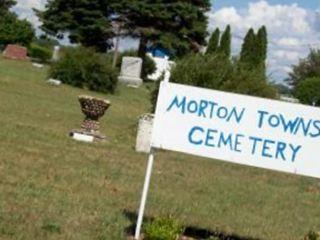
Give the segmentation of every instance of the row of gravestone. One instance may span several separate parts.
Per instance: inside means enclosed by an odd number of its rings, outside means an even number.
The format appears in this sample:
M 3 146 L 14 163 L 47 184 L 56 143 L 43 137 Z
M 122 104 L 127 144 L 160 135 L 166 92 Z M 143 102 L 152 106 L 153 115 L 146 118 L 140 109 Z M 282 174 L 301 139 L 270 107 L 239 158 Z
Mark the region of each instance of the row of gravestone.
M 98 118 L 103 116 L 105 112 L 111 104 L 107 101 L 103 100 L 85 96 L 80 96 L 79 100 L 82 106 L 82 111 L 87 115 L 80 131 L 72 131 L 70 135 L 76 139 L 88 141 L 92 141 L 95 139 L 104 139 L 104 136 L 99 133 L 99 123 Z M 142 83 L 141 75 L 142 63 L 142 59 L 135 57 L 124 57 L 122 61 L 121 72 L 119 77 L 119 81 L 127 85 L 135 87 L 139 87 Z M 137 151 L 148 152 L 150 148 L 150 128 L 151 130 L 150 120 L 141 119 L 143 122 L 139 124 L 139 132 L 137 140 Z M 24 47 L 9 44 L 4 51 L 3 54 L 5 58 L 17 60 L 27 60 L 27 49 Z M 55 46 L 55 50 L 53 54 L 53 60 L 58 60 L 59 56 L 59 48 Z M 93 116 L 89 116 L 93 113 L 97 114 Z M 57 81 L 55 80 L 48 80 L 51 81 Z M 145 121 L 147 124 L 146 126 Z
M 3 56 L 6 58 L 16 60 L 28 60 L 27 51 L 28 53 L 27 48 L 18 45 L 10 44 L 9 45 L 8 44 L 3 52 Z M 57 61 L 59 58 L 59 53 L 60 47 L 55 45 L 53 55 L 52 54 L 52 59 L 53 61 Z
M 133 57 L 124 57 L 122 62 L 121 71 L 119 78 L 119 81 L 127 85 L 135 87 L 139 87 L 142 83 L 141 74 L 142 64 L 142 60 L 141 58 Z M 8 44 L 3 53 L 3 55 L 5 58 L 17 60 L 26 60 L 28 59 L 27 52 L 27 48 L 18 45 Z M 53 53 L 52 60 L 55 61 L 59 59 L 59 46 L 56 46 Z

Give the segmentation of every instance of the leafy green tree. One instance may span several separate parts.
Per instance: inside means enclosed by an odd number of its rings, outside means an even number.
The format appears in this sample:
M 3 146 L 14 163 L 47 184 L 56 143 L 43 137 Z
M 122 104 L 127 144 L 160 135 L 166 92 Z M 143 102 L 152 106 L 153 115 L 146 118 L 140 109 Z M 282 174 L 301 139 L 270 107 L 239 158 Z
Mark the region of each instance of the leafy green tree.
M 213 54 L 217 52 L 219 46 L 220 38 L 220 30 L 221 29 L 217 28 L 216 29 L 212 34 L 209 40 L 208 46 L 206 52 L 206 54 Z
M 20 44 L 25 46 L 29 45 L 32 40 L 34 36 L 34 31 L 31 24 L 25 20 L 19 20 L 15 14 L 8 10 L 17 3 L 13 0 L 0 0 L 0 12 L 1 16 L 0 21 L 0 48 L 2 48 L 8 44 Z
M 297 86 L 294 93 L 295 97 L 297 97 L 301 103 L 311 105 L 320 106 L 320 77 L 314 77 L 312 78 L 308 78 L 300 82 Z
M 223 33 L 221 37 L 220 44 L 218 51 L 221 55 L 222 54 L 228 58 L 230 58 L 231 54 L 231 30 L 230 25 L 228 25 Z
M 288 83 L 295 88 L 296 87 L 303 81 L 306 79 L 316 77 L 320 77 L 320 50 L 311 49 L 311 50 L 309 54 L 306 58 L 300 60 L 298 64 L 293 66 L 292 72 L 290 74 L 289 72 L 289 77 L 287 80 Z
M 270 84 L 268 82 L 265 76 L 261 75 L 260 69 L 248 69 L 246 65 L 244 67 L 242 62 L 235 60 L 233 63 L 233 67 L 228 79 L 225 81 L 223 83 L 221 90 L 248 95 L 274 99 L 278 97 L 278 93 L 276 88 Z
M 183 84 L 196 86 L 206 88 L 215 89 L 219 89 L 222 85 L 225 80 L 229 78 L 229 75 L 232 71 L 232 67 L 230 61 L 222 55 L 214 54 L 203 55 L 199 54 L 190 54 L 177 62 L 176 66 L 172 69 L 171 81 Z
M 76 1 L 54 0 L 49 0 L 44 11 L 35 10 L 43 23 L 41 27 L 48 34 L 53 35 L 59 38 L 63 38 L 67 34 L 72 43 L 80 43 L 84 46 L 93 47 L 97 50 L 103 52 L 110 48 L 111 45 L 109 40 L 114 36 L 111 26 L 110 17 L 113 12 L 108 0 L 86 0 Z
M 34 37 L 34 30 L 32 26 L 28 21 L 24 20 L 19 20 L 15 14 L 10 12 L 6 12 L 8 13 L 4 13 L 0 19 L 0 45 L 4 46 L 8 44 L 13 44 L 13 43 L 22 45 L 27 46 L 30 44 Z

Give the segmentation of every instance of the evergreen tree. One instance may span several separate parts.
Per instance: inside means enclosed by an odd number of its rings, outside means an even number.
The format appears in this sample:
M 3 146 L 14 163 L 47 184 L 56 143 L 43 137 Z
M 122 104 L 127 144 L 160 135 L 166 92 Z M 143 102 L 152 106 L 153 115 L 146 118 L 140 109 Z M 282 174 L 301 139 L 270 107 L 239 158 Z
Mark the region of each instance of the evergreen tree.
M 260 62 L 264 64 L 267 59 L 267 53 L 268 43 L 267 34 L 267 30 L 265 26 L 263 26 L 258 30 L 257 37 L 256 41 L 257 40 L 258 51 L 257 53 L 259 57 L 260 55 Z
M 266 70 L 267 51 L 268 45 L 267 35 L 267 31 L 265 26 L 262 26 L 258 31 L 256 38 L 256 45 L 257 51 L 256 49 L 257 63 L 257 68 L 260 68 L 261 74 L 265 74 Z
M 99 51 L 104 52 L 112 46 L 108 40 L 114 36 L 110 22 L 110 15 L 113 13 L 109 1 L 105 0 L 86 0 L 76 1 L 54 0 L 49 0 L 44 11 L 35 10 L 43 23 L 41 27 L 47 34 L 53 35 L 59 38 L 64 38 L 64 33 L 68 33 L 70 41 L 73 43 L 80 43 L 85 46 L 92 47 Z
M 15 0 L 0 0 L 0 12 L 2 11 L 6 12 L 7 11 L 13 6 L 17 3 L 16 2 Z
M 245 37 L 241 52 L 240 59 L 241 63 L 246 65 L 250 69 L 260 69 L 261 74 L 265 74 L 267 54 L 268 41 L 267 38 L 267 31 L 265 26 L 263 26 L 258 30 L 257 34 L 255 34 L 253 29 L 250 29 Z
M 221 29 L 217 28 L 216 29 L 212 34 L 210 38 L 206 52 L 206 54 L 213 54 L 217 52 L 219 46 L 220 38 L 220 30 Z
M 115 6 L 115 11 L 121 19 L 125 19 L 124 28 L 129 31 L 129 35 L 131 36 L 140 38 L 139 53 L 139 57 L 144 57 L 146 50 L 148 44 L 161 47 L 169 50 L 173 55 L 178 56 L 184 55 L 192 50 L 199 50 L 199 46 L 205 44 L 205 39 L 207 35 L 207 17 L 204 13 L 210 9 L 210 0 L 191 0 L 187 1 L 179 0 L 174 0 L 170 1 L 166 0 L 159 0 L 155 1 L 147 0 L 120 0 Z
M 246 65 L 249 68 L 254 68 L 254 67 L 256 64 L 256 36 L 253 29 L 251 27 L 247 33 L 244 39 L 240 55 L 240 62 L 242 65 Z
M 219 48 L 218 52 L 222 54 L 228 58 L 230 58 L 231 54 L 231 30 L 230 25 L 228 25 L 225 30 L 221 37 L 221 39 Z
M 172 54 L 177 56 L 185 54 L 193 48 L 197 48 L 205 42 L 207 22 L 207 18 L 205 14 L 210 8 L 210 0 L 188 0 L 190 1 L 176 0 L 172 1 L 162 0 L 153 1 L 149 0 L 85 0 L 77 1 L 51 0 L 47 3 L 45 11 L 37 13 L 43 23 L 42 28 L 46 33 L 56 35 L 62 37 L 62 33 L 66 32 L 70 33 L 69 39 L 74 43 L 80 43 L 86 46 L 93 46 L 100 50 L 104 51 L 109 47 L 108 40 L 114 38 L 114 32 L 111 23 L 116 22 L 121 23 L 121 34 L 136 38 L 140 38 L 139 56 L 144 58 L 148 44 L 165 48 L 172 52 Z

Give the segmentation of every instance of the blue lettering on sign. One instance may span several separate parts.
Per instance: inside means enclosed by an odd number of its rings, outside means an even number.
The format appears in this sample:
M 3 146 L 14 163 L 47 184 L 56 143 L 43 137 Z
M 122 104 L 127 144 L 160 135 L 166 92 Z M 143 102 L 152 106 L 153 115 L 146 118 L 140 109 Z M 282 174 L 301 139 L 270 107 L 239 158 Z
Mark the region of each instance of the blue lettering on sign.
M 194 145 L 202 145 L 207 147 L 218 148 L 224 148 L 237 152 L 242 152 L 241 145 L 241 140 L 244 136 L 245 135 L 239 134 L 233 134 L 231 133 L 227 134 L 223 132 L 219 132 L 218 130 L 214 129 L 205 129 L 201 127 L 197 126 L 194 126 L 189 132 L 188 137 L 189 143 L 193 144 Z
M 175 110 L 179 111 L 183 114 L 193 114 L 199 117 L 212 119 L 215 118 L 223 120 L 227 122 L 233 120 L 238 123 L 240 123 L 244 115 L 245 107 L 240 110 L 236 107 L 231 107 L 221 106 L 217 103 L 212 101 L 204 100 L 203 99 L 199 101 L 193 100 L 188 100 L 186 96 L 180 97 L 176 95 L 171 102 L 166 110 L 167 112 Z
M 307 120 L 302 117 L 296 117 L 292 119 L 286 119 L 283 114 L 270 114 L 269 112 L 260 110 L 258 112 L 258 126 L 260 129 L 264 127 L 268 126 L 272 128 L 279 128 L 284 131 L 283 132 L 295 135 L 299 134 L 304 136 L 313 138 L 320 137 L 320 120 L 315 120 L 311 119 Z
M 261 156 L 267 158 L 271 158 L 280 159 L 284 161 L 289 160 L 292 162 L 296 161 L 297 157 L 297 155 L 302 147 L 301 145 L 295 146 L 292 144 L 279 141 L 279 142 L 272 140 L 268 139 L 264 139 L 257 137 L 250 136 L 249 139 L 251 143 L 251 154 L 254 155 Z
M 195 145 L 201 145 L 203 142 L 204 141 L 200 139 L 202 138 L 198 139 L 200 138 L 196 138 L 199 140 L 195 140 L 195 135 L 197 132 L 204 133 L 204 129 L 200 127 L 194 127 L 194 129 L 193 127 L 189 133 L 189 142 Z
M 247 137 L 243 134 L 229 133 L 224 132 L 217 129 L 204 128 L 200 126 L 194 126 L 188 133 L 188 139 L 189 143 L 195 146 L 200 146 L 212 148 L 221 148 L 235 152 L 242 152 L 242 144 L 245 138 L 249 141 L 249 152 L 253 155 L 260 157 L 271 159 L 278 159 L 284 161 L 295 162 L 303 146 L 275 140 L 252 136 Z M 240 124 L 244 116 L 246 109 L 233 106 L 225 106 L 221 105 L 217 102 L 203 99 L 197 100 L 193 99 L 189 99 L 185 96 L 176 95 L 170 102 L 166 111 L 168 112 L 173 111 L 191 115 L 201 118 L 214 119 L 218 119 L 227 122 L 231 121 Z M 281 113 L 272 113 L 262 110 L 257 110 L 257 127 L 260 129 L 267 127 L 274 129 L 279 129 L 286 133 L 294 135 L 300 134 L 300 135 L 313 138 L 320 137 L 320 120 L 306 119 L 302 117 L 287 118 Z
M 179 99 L 178 96 L 176 96 L 169 107 L 168 107 L 167 111 L 170 111 L 175 105 L 178 109 L 181 108 L 181 112 L 184 113 L 185 113 L 186 99 L 186 97 L 183 97 L 181 101 L 179 103 Z

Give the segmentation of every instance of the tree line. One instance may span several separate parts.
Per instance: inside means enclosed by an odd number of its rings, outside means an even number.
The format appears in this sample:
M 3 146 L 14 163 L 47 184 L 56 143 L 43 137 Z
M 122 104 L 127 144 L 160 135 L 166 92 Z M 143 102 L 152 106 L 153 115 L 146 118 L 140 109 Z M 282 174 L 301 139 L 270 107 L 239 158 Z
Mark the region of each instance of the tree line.
M 163 0 L 152 1 L 148 0 L 88 0 L 76 1 L 52 0 L 48 2 L 44 11 L 35 10 L 43 23 L 41 29 L 48 34 L 63 38 L 67 35 L 72 43 L 80 43 L 85 46 L 89 47 L 93 47 L 98 51 L 105 52 L 112 47 L 112 39 L 117 35 L 135 37 L 140 39 L 139 50 L 138 49 L 139 56 L 144 58 L 148 44 L 162 47 L 169 50 L 173 56 L 181 56 L 192 50 L 197 51 L 200 46 L 205 44 L 207 33 L 207 16 L 204 14 L 210 9 L 210 0 L 193 0 L 187 1 L 175 0 L 171 1 Z

